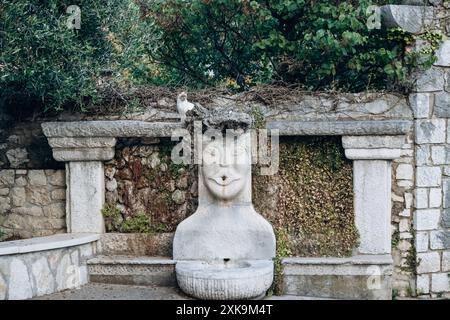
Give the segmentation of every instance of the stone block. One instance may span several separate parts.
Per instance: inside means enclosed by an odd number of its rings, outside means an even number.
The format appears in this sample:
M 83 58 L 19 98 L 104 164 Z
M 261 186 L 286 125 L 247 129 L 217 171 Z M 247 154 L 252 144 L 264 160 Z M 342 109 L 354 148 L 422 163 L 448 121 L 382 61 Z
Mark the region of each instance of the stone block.
M 427 252 L 423 253 L 418 253 L 417 256 L 417 263 L 418 261 L 417 272 L 420 274 L 427 273 L 436 272 L 440 271 L 440 256 L 438 252 Z
M 36 217 L 42 217 L 43 215 L 43 211 L 41 207 L 39 206 L 22 206 L 24 207 L 13 208 L 11 211 L 12 214 L 22 215 L 26 215 Z
M 415 91 L 420 92 L 432 92 L 439 91 L 443 90 L 444 86 L 444 72 L 441 68 L 433 67 L 428 69 L 424 72 L 419 73 L 416 79 L 416 86 Z
M 442 172 L 440 167 L 428 167 L 422 166 L 416 168 L 416 185 L 419 187 L 437 187 L 441 185 L 441 178 Z
M 282 288 L 283 294 L 291 295 L 328 298 L 345 299 L 378 299 L 387 300 L 392 298 L 392 286 L 391 282 L 392 266 L 389 262 L 375 261 L 375 257 L 383 257 L 376 255 L 374 256 L 369 256 L 366 261 L 358 261 L 368 256 L 356 256 L 349 258 L 287 258 L 282 260 L 283 270 L 283 286 Z M 368 260 L 374 260 L 372 263 Z M 389 255 L 386 256 L 391 259 Z
M 73 162 L 88 161 L 92 162 L 99 161 L 107 161 L 113 159 L 115 151 L 114 148 L 72 148 L 68 149 L 64 148 L 53 148 L 53 157 L 58 161 Z
M 416 120 L 415 124 L 416 144 L 434 143 L 444 143 L 446 134 L 446 121 L 443 119 L 433 119 L 429 120 Z
M 11 189 L 11 193 L 12 205 L 16 207 L 22 206 L 25 204 L 26 200 L 26 195 L 25 188 L 23 187 L 15 187 Z
M 418 252 L 424 252 L 428 251 L 428 249 L 429 237 L 428 232 L 417 232 L 416 235 L 415 244 L 417 253 Z
M 431 275 L 431 291 L 435 293 L 447 292 L 450 291 L 450 284 L 449 277 L 448 273 L 436 273 Z
M 61 203 L 63 202 L 59 203 L 53 203 L 49 205 L 44 207 L 43 210 L 45 217 L 56 218 L 61 218 L 65 216 L 65 203 Z
M 49 145 L 53 148 L 101 148 L 105 147 L 107 148 L 111 148 L 115 147 L 116 143 L 116 138 L 112 137 L 60 137 L 56 138 L 48 138 Z
M 380 8 L 382 21 L 383 25 L 388 28 L 399 28 L 409 33 L 417 34 L 423 32 L 429 27 L 433 26 L 434 7 L 410 5 L 385 5 Z
M 430 233 L 430 248 L 434 250 L 450 249 L 450 232 L 448 231 L 433 231 L 431 232 Z
M 23 148 L 14 148 L 16 149 L 11 149 L 6 152 L 6 156 L 9 162 L 9 167 L 14 168 L 18 168 L 24 166 L 28 162 L 29 162 L 27 149 Z
M 44 206 L 49 204 L 52 202 L 51 197 L 51 195 L 46 189 L 38 187 L 32 187 L 26 189 L 27 198 L 27 202 L 31 203 L 32 204 L 40 206 Z
M 428 208 L 428 189 L 426 188 L 416 188 L 415 191 L 415 208 L 420 209 Z
M 416 210 L 415 215 L 414 224 L 415 222 L 415 228 L 417 231 L 421 231 L 432 230 L 436 229 L 439 227 L 440 215 L 440 210 L 438 209 L 424 209 L 420 210 Z
M 28 271 L 26 266 L 24 262 L 17 258 L 12 258 L 10 265 L 10 274 L 9 281 L 8 298 L 11 300 L 15 300 L 28 299 L 32 297 L 32 286 Z
M 443 182 L 443 207 L 446 208 L 450 208 L 450 179 L 444 179 Z
M 8 188 L 0 188 L 0 196 L 8 196 L 10 191 L 10 189 Z
M 56 189 L 51 192 L 51 199 L 54 200 L 65 200 L 66 198 L 66 190 L 64 189 Z
M 11 199 L 8 197 L 1 197 L 0 195 L 0 214 L 4 214 L 8 212 L 11 208 Z
M 450 116 L 450 93 L 446 92 L 442 92 L 435 94 L 435 104 L 434 113 L 436 117 L 443 118 L 449 118 Z
M 383 160 L 381 159 L 390 160 L 395 159 L 400 157 L 401 149 L 393 149 L 382 148 L 378 149 L 345 149 L 345 154 L 348 159 L 355 160 Z
M 427 145 L 417 145 L 415 150 L 416 160 L 416 164 L 417 166 L 430 165 L 432 164 L 431 157 L 430 147 Z
M 446 251 L 442 253 L 442 271 L 447 272 L 445 271 L 450 271 L 450 251 Z
M 450 208 L 446 208 L 448 209 L 444 209 L 442 215 L 442 226 L 445 228 L 450 228 Z
M 433 146 L 432 145 L 431 150 L 432 161 L 434 165 L 439 165 L 446 164 L 447 152 L 445 147 L 443 146 Z
M 405 209 L 410 209 L 413 205 L 413 194 L 411 193 L 405 192 L 404 195 Z
M 419 295 L 424 294 L 428 294 L 430 289 L 430 276 L 428 275 L 418 275 L 417 278 L 417 294 Z
M 414 114 L 414 117 L 417 119 L 424 118 L 428 118 L 430 113 L 430 107 L 431 101 L 430 103 L 431 94 L 429 93 L 415 93 L 409 95 L 409 102 Z
M 396 170 L 396 179 L 411 180 L 413 179 L 413 166 L 409 164 L 399 164 Z
M 56 170 L 53 174 L 48 177 L 48 180 L 51 185 L 56 186 L 65 186 L 65 171 L 63 170 Z
M 437 208 L 441 206 L 442 202 L 442 192 L 441 188 L 431 188 L 429 191 L 429 208 Z
M 35 186 L 45 186 L 47 183 L 47 179 L 44 171 L 42 170 L 29 170 L 28 173 L 28 177 L 30 185 Z
M 0 170 L 0 186 L 6 187 L 9 186 L 14 186 L 15 176 L 14 170 Z
M 440 47 L 436 53 L 437 59 L 437 60 L 434 65 L 439 66 L 446 67 L 450 67 L 450 40 L 446 40 L 442 42 Z
M 34 277 L 34 281 L 36 285 L 36 295 L 39 296 L 52 293 L 54 292 L 54 285 L 55 287 L 54 279 L 46 259 L 47 258 L 41 257 L 32 264 L 31 268 L 33 277 Z

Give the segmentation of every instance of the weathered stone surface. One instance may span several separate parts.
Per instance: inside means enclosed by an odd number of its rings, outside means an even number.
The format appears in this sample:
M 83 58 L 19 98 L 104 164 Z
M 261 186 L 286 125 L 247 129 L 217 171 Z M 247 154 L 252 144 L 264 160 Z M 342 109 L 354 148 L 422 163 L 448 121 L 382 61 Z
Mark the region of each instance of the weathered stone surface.
M 106 184 L 106 188 L 109 192 L 113 192 L 117 189 L 118 185 L 116 179 L 113 178 L 113 179 L 107 181 Z
M 443 182 L 443 193 L 444 197 L 443 202 L 443 207 L 446 208 L 450 208 L 450 179 L 444 179 Z
M 354 170 L 353 176 L 354 186 L 354 197 L 355 223 L 360 236 L 360 242 L 358 250 L 360 254 L 382 254 L 391 252 L 390 208 L 391 186 L 391 166 L 388 161 L 378 160 L 369 161 L 367 160 L 359 160 L 353 162 Z
M 431 101 L 430 103 L 431 94 L 429 93 L 416 93 L 414 94 L 410 94 L 409 97 L 410 104 L 414 114 L 414 117 L 417 119 L 424 118 L 428 118 L 430 111 L 430 107 Z
M 416 159 L 416 164 L 417 166 L 428 165 L 432 164 L 431 156 L 430 147 L 426 145 L 417 145 L 416 148 L 415 153 Z
M 435 95 L 435 104 L 434 113 L 436 117 L 445 118 L 450 118 L 450 93 L 446 92 L 440 92 Z
M 429 191 L 429 207 L 432 208 L 437 208 L 441 206 L 442 202 L 442 192 L 441 188 L 431 188 Z
M 25 188 L 23 187 L 13 187 L 11 191 L 11 197 L 13 206 L 19 207 L 24 205 L 26 201 L 26 197 Z
M 33 276 L 35 281 L 36 289 L 36 293 L 38 296 L 46 294 L 54 293 L 54 287 L 55 283 L 48 264 L 47 260 L 43 257 L 37 260 L 33 263 L 31 268 Z
M 331 121 L 267 121 L 267 128 L 271 130 L 278 129 L 280 135 L 362 135 L 398 135 L 405 134 L 411 127 L 411 122 L 406 120 L 400 121 L 389 120 L 383 121 Z
M 104 221 L 101 212 L 103 207 L 105 196 L 104 172 L 103 163 L 94 161 L 95 162 L 70 162 L 68 166 L 69 170 L 69 177 L 67 183 L 68 187 L 69 203 L 67 215 L 68 215 L 68 228 L 69 232 L 85 232 L 104 233 Z
M 428 246 L 429 241 L 429 237 L 428 232 L 417 232 L 416 235 L 416 243 L 415 241 L 416 251 L 419 252 L 424 252 L 428 251 L 429 245 Z
M 450 228 L 450 208 L 443 210 L 442 219 L 442 226 L 445 228 Z
M 450 251 L 446 251 L 442 253 L 442 271 L 450 271 Z
M 51 185 L 58 186 L 65 186 L 65 174 L 64 170 L 58 170 L 48 177 L 48 180 Z
M 441 165 L 446 163 L 447 159 L 447 152 L 445 147 L 443 146 L 432 146 L 431 149 L 431 153 L 432 161 L 434 165 Z
M 433 25 L 434 10 L 432 7 L 422 6 L 398 5 L 386 5 L 381 7 L 382 24 L 388 28 L 399 28 L 410 33 L 421 33 L 428 27 Z
M 432 92 L 439 91 L 443 90 L 445 82 L 444 72 L 441 68 L 433 67 L 425 71 L 420 73 L 416 80 L 416 85 L 415 90 L 419 92 Z
M 409 164 L 401 164 L 397 167 L 396 172 L 396 179 L 400 179 L 411 180 L 413 179 L 413 166 Z
M 418 231 L 432 230 L 437 229 L 439 225 L 440 215 L 440 210 L 438 209 L 423 209 L 419 210 L 415 210 L 415 217 L 414 221 L 415 225 L 415 229 Z
M 16 149 L 11 149 L 6 152 L 6 156 L 9 162 L 11 168 L 18 168 L 24 165 L 28 162 L 29 162 L 27 149 L 23 148 L 14 148 Z
M 17 178 L 16 177 L 15 184 L 18 187 L 23 187 L 27 185 L 28 183 L 26 177 L 22 176 L 21 176 Z
M 57 268 L 56 273 L 56 282 L 57 290 L 63 290 L 69 288 L 73 288 L 77 286 L 77 283 L 74 282 L 76 274 L 73 273 L 76 272 L 75 266 L 72 265 L 70 259 L 70 255 L 66 253 L 61 259 Z
M 446 128 L 444 119 L 433 119 L 431 120 L 416 120 L 415 132 L 416 134 L 416 141 L 418 144 L 429 143 L 445 143 L 445 132 Z
M 342 144 L 344 148 L 349 149 L 375 149 L 384 148 L 391 149 L 389 148 L 396 149 L 401 148 L 405 144 L 406 140 L 404 135 L 393 136 L 389 136 L 383 135 L 385 136 L 342 136 Z
M 450 283 L 448 273 L 437 273 L 431 275 L 431 291 L 434 292 L 438 293 L 442 292 L 446 292 L 450 291 Z
M 417 272 L 422 274 L 423 273 L 427 273 L 436 272 L 440 271 L 440 257 L 438 252 L 427 252 L 423 253 L 418 253 L 417 256 L 418 263 Z
M 61 218 L 65 216 L 65 203 L 53 203 L 43 208 L 44 214 L 46 217 L 57 218 Z
M 436 187 L 441 185 L 441 168 L 439 167 L 417 167 L 416 170 L 416 185 L 419 187 Z
M 9 188 L 0 188 L 0 196 L 7 196 L 9 194 L 10 190 Z
M 450 249 L 450 232 L 441 230 L 439 231 L 434 231 L 430 232 L 430 248 L 434 250 Z
M 153 122 L 135 121 L 119 120 L 117 121 L 95 121 L 73 122 L 48 122 L 42 124 L 43 132 L 48 138 L 53 137 L 170 137 L 174 129 L 179 128 L 181 123 L 169 123 Z
M 111 283 L 116 284 L 149 285 L 176 286 L 175 267 L 175 261 L 168 258 L 152 257 L 108 256 L 99 256 L 88 261 L 88 266 L 90 281 L 95 282 Z
M 35 186 L 45 186 L 47 183 L 47 179 L 44 171 L 42 170 L 29 170 L 28 173 L 28 177 L 30 185 Z
M 442 42 L 440 47 L 438 51 L 436 52 L 437 60 L 435 63 L 436 66 L 450 67 L 450 40 L 446 40 Z
M 32 289 L 28 271 L 26 266 L 23 261 L 17 258 L 13 258 L 10 264 L 10 274 L 8 294 L 8 298 L 12 300 L 27 299 L 32 297 Z
M 123 255 L 146 256 L 172 256 L 172 245 L 174 233 L 160 233 L 150 234 L 128 233 L 124 234 L 120 233 L 104 233 L 99 244 L 101 248 L 101 253 L 105 255 Z
M 39 206 L 26 206 L 28 207 L 23 207 L 13 208 L 11 211 L 12 214 L 23 215 L 27 215 L 37 217 L 42 217 L 43 215 L 43 209 Z
M 172 194 L 172 199 L 176 204 L 180 204 L 184 202 L 185 200 L 185 195 L 183 191 L 179 190 L 175 190 Z
M 417 278 L 417 292 L 419 295 L 424 294 L 428 294 L 430 289 L 430 276 L 428 275 L 418 275 Z
M 46 189 L 38 187 L 33 187 L 31 188 L 27 188 L 26 191 L 27 197 L 27 201 L 32 204 L 42 206 L 50 204 L 52 202 L 51 197 L 51 196 Z
M 15 175 L 14 170 L 0 170 L 0 186 L 12 186 L 14 183 L 15 179 Z
M 356 256 L 348 258 L 286 258 L 282 260 L 283 270 L 283 294 L 305 296 L 330 298 L 345 299 L 378 299 L 387 300 L 392 298 L 392 286 L 391 282 L 392 268 L 392 259 L 390 255 L 370 255 L 366 256 Z
M 53 148 L 100 148 L 104 147 L 111 148 L 116 145 L 116 138 L 92 137 L 79 137 L 75 138 L 69 137 L 65 137 L 61 138 L 48 138 L 49 145 Z
M 64 189 L 56 189 L 51 192 L 51 199 L 54 200 L 65 200 L 66 198 L 66 190 Z

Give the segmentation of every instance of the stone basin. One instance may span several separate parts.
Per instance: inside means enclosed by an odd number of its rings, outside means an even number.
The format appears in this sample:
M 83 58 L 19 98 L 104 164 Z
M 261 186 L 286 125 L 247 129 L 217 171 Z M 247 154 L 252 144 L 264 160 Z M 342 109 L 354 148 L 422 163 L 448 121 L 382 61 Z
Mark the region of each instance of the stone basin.
M 226 260 L 204 261 L 179 261 L 176 265 L 176 275 L 178 284 L 185 293 L 196 298 L 208 300 L 252 299 L 262 297 L 270 287 L 273 281 L 274 264 L 272 260 Z

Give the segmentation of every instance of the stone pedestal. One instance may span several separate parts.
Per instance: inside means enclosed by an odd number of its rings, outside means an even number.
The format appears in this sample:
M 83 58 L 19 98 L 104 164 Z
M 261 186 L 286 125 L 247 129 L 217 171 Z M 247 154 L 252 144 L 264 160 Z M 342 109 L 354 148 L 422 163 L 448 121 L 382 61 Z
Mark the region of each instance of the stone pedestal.
M 391 254 L 391 160 L 400 157 L 400 149 L 406 137 L 402 136 L 343 136 L 343 143 L 346 156 L 353 161 L 354 208 L 355 212 L 355 223 L 359 233 L 359 241 L 358 254 Z

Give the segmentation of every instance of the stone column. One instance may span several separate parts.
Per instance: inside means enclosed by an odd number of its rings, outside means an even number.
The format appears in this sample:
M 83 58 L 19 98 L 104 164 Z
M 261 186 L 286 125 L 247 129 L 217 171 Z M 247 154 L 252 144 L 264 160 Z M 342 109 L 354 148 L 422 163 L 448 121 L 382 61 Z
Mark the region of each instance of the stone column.
M 342 139 L 345 150 L 346 157 L 353 161 L 354 208 L 355 212 L 355 223 L 359 233 L 359 241 L 358 254 L 391 254 L 391 160 L 400 157 L 400 149 L 404 142 L 406 136 L 400 135 L 398 136 L 344 136 Z
M 104 233 L 104 221 L 101 212 L 104 204 L 105 198 L 104 167 L 102 162 L 110 160 L 114 157 L 114 147 L 117 139 L 108 137 L 66 137 L 64 138 L 48 138 L 49 143 L 53 150 L 53 155 L 56 160 L 66 162 L 66 183 L 67 187 L 66 204 L 66 216 L 67 232 L 72 233 L 80 233 L 84 232 L 99 233 Z

